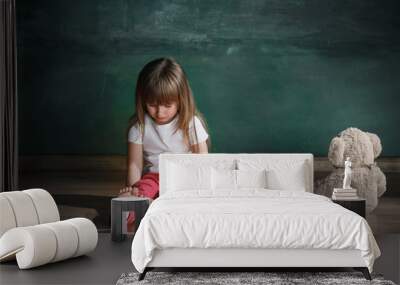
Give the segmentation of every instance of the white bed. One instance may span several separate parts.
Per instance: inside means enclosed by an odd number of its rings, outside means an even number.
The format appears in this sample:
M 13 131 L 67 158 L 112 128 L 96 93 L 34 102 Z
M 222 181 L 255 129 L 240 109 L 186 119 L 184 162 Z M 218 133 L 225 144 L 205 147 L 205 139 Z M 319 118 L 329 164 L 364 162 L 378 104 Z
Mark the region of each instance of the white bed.
M 313 194 L 313 156 L 308 154 L 164 154 L 160 156 L 160 197 L 153 202 L 142 221 L 132 243 L 132 261 L 136 269 L 143 274 L 139 277 L 143 279 L 147 270 L 158 267 L 352 267 L 361 269 L 366 278 L 370 278 L 374 260 L 381 254 L 366 220 L 354 213 L 334 203 L 325 197 Z

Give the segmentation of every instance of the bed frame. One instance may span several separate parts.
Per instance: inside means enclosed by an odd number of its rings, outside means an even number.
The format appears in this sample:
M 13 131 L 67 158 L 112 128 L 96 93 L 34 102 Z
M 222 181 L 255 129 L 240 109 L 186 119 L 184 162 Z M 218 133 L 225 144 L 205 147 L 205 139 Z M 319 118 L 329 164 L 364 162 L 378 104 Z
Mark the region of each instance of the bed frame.
M 159 268 L 236 268 L 240 271 L 246 271 L 246 268 L 326 268 L 349 267 L 362 272 L 364 276 L 367 280 L 371 280 L 371 277 L 359 250 L 331 250 L 309 249 L 239 249 L 235 248 L 223 249 L 214 249 L 170 248 L 172 249 L 156 250 L 152 260 L 140 275 L 139 280 L 143 279 L 148 271 Z
M 168 249 L 157 249 L 154 253 L 153 259 L 139 276 L 139 280 L 143 280 L 147 272 L 156 268 L 227 268 L 238 269 L 238 271 L 243 271 L 247 268 L 327 268 L 349 267 L 362 272 L 367 281 L 372 279 L 359 250 L 340 250 L 318 249 L 280 249 L 218 248 L 201 249 L 195 248 L 170 248 Z M 166 173 L 166 160 L 170 161 L 186 159 L 201 160 L 207 159 L 212 161 L 221 159 L 228 160 L 233 160 L 243 157 L 247 158 L 280 159 L 300 160 L 306 162 L 306 182 L 305 189 L 309 192 L 313 192 L 313 154 L 204 154 L 206 155 L 198 154 L 194 155 L 188 154 L 162 154 L 160 157 L 160 195 L 165 194 Z

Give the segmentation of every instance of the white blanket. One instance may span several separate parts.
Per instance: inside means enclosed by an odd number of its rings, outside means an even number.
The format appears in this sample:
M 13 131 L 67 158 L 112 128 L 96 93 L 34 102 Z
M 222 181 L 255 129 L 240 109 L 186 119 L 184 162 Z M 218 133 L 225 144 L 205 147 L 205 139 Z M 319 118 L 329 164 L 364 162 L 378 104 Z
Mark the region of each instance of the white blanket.
M 270 190 L 248 189 L 231 192 L 219 192 L 219 196 L 203 193 L 199 195 L 198 191 L 190 191 L 167 193 L 153 202 L 142 221 L 132 243 L 132 261 L 136 269 L 141 273 L 152 258 L 155 249 L 176 248 L 256 248 L 325 249 L 359 249 L 367 267 L 372 272 L 374 260 L 380 255 L 380 251 L 373 236 L 369 226 L 365 219 L 354 213 L 334 203 L 324 196 L 303 192 Z

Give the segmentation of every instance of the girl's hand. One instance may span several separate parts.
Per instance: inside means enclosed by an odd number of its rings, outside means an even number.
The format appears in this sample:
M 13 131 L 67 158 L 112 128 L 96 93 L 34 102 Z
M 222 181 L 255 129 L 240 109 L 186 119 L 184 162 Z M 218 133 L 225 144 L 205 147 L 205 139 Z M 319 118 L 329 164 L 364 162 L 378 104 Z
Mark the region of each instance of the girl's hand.
M 133 187 L 131 192 L 133 196 L 135 196 L 139 197 L 139 189 L 137 187 Z
M 133 192 L 132 190 L 133 195 L 138 196 L 136 197 L 140 197 L 147 198 L 149 200 L 149 204 L 150 204 L 155 200 L 145 196 L 144 195 L 139 193 L 139 189 L 135 187 L 133 187 Z

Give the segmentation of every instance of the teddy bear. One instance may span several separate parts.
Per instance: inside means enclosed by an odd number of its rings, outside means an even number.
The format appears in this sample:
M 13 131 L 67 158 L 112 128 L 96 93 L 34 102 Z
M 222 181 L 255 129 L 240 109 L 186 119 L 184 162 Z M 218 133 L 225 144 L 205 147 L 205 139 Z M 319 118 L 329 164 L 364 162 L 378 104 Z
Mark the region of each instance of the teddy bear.
M 371 213 L 378 205 L 378 198 L 381 197 L 386 190 L 386 178 L 384 174 L 374 161 L 380 154 L 382 150 L 382 146 L 379 137 L 375 134 L 363 131 L 357 128 L 352 127 L 340 132 L 337 137 L 333 138 L 329 146 L 328 158 L 334 169 L 326 178 L 316 181 L 314 193 L 331 197 L 334 188 L 342 188 L 344 175 L 344 161 L 349 156 L 352 163 L 352 170 L 351 187 L 357 189 L 358 196 L 366 199 L 366 210 L 367 214 Z

